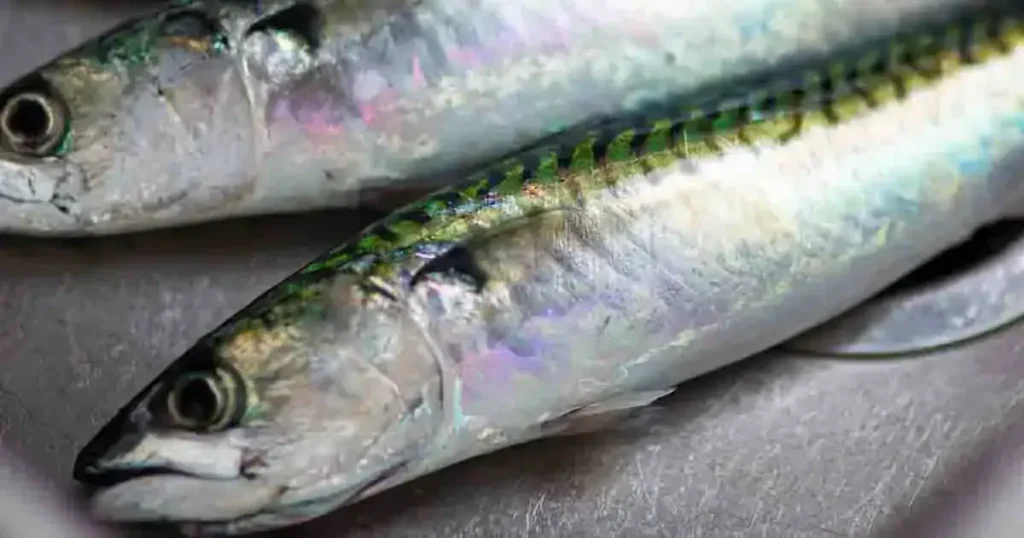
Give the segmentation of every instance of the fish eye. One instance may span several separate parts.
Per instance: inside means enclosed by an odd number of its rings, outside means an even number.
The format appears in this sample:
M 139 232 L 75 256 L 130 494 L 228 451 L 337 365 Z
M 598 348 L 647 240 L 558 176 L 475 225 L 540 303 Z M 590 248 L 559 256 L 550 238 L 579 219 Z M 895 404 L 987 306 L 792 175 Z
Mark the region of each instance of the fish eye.
M 215 431 L 227 428 L 237 419 L 244 401 L 241 385 L 235 377 L 226 371 L 218 368 L 210 371 L 192 372 L 185 373 L 178 378 L 167 394 L 166 407 L 169 417 L 176 426 L 190 430 L 203 431 Z
M 4 99 L 0 111 L 0 139 L 7 149 L 26 156 L 41 157 L 51 155 L 64 139 L 67 123 L 67 114 L 63 103 L 46 90 L 31 88 L 14 93 Z

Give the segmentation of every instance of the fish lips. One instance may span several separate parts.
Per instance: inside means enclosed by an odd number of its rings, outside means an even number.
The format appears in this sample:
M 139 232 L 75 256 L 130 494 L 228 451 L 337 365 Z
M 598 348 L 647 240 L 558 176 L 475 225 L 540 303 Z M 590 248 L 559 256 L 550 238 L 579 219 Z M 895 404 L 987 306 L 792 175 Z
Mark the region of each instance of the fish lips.
M 229 524 L 274 508 L 286 488 L 268 481 L 239 478 L 227 480 L 221 480 L 171 474 L 156 474 L 131 479 L 95 492 L 90 501 L 91 515 L 101 521 L 132 524 L 165 523 L 193 527 L 199 524 Z

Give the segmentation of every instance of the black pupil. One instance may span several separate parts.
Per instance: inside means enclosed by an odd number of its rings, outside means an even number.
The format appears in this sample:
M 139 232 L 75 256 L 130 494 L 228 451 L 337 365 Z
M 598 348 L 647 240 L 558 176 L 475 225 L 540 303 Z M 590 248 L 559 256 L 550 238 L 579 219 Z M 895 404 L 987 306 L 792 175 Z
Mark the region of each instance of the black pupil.
M 177 397 L 178 411 L 182 418 L 198 424 L 209 424 L 215 420 L 218 412 L 218 399 L 214 387 L 207 381 L 203 379 L 193 379 L 179 387 Z
M 46 107 L 36 99 L 22 98 L 12 103 L 12 109 L 7 119 L 7 129 L 11 134 L 24 139 L 37 139 L 44 136 L 50 129 L 51 117 Z

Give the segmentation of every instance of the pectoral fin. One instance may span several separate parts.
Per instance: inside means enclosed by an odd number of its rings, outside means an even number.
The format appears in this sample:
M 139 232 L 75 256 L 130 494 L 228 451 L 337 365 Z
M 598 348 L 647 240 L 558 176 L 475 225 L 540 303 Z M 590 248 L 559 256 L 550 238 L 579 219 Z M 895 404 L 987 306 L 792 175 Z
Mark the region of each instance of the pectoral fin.
M 605 429 L 621 423 L 641 410 L 646 409 L 655 401 L 674 392 L 675 388 L 668 389 L 625 393 L 607 400 L 575 409 L 557 418 L 545 422 L 542 427 L 545 436 L 558 436 L 583 434 Z

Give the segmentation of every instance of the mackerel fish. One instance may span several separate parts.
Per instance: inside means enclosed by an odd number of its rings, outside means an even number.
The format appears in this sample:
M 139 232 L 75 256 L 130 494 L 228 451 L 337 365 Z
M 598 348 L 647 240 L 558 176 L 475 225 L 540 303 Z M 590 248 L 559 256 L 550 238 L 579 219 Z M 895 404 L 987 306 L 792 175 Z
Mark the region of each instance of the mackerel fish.
M 979 11 L 955 24 L 919 30 L 818 66 L 700 106 L 634 122 L 570 132 L 402 209 L 288 277 L 199 341 L 127 404 L 77 455 L 75 479 L 97 486 L 90 505 L 96 519 L 123 522 L 169 522 L 194 535 L 238 534 L 296 524 L 462 460 L 541 437 L 582 432 L 651 403 L 691 378 L 772 347 L 862 301 L 1024 201 L 1024 20 L 1020 6 L 1010 11 Z
M 368 206 L 386 212 L 446 184 L 452 171 L 473 169 L 572 125 L 732 80 L 739 75 L 803 58 L 821 57 L 840 47 L 887 35 L 920 19 L 945 17 L 946 9 L 977 5 L 977 0 L 763 0 L 672 2 L 641 0 L 343 0 L 209 1 L 176 1 L 149 16 L 137 18 L 65 54 L 0 91 L 0 233 L 60 236 L 114 234 L 256 214 L 296 212 L 335 207 Z

